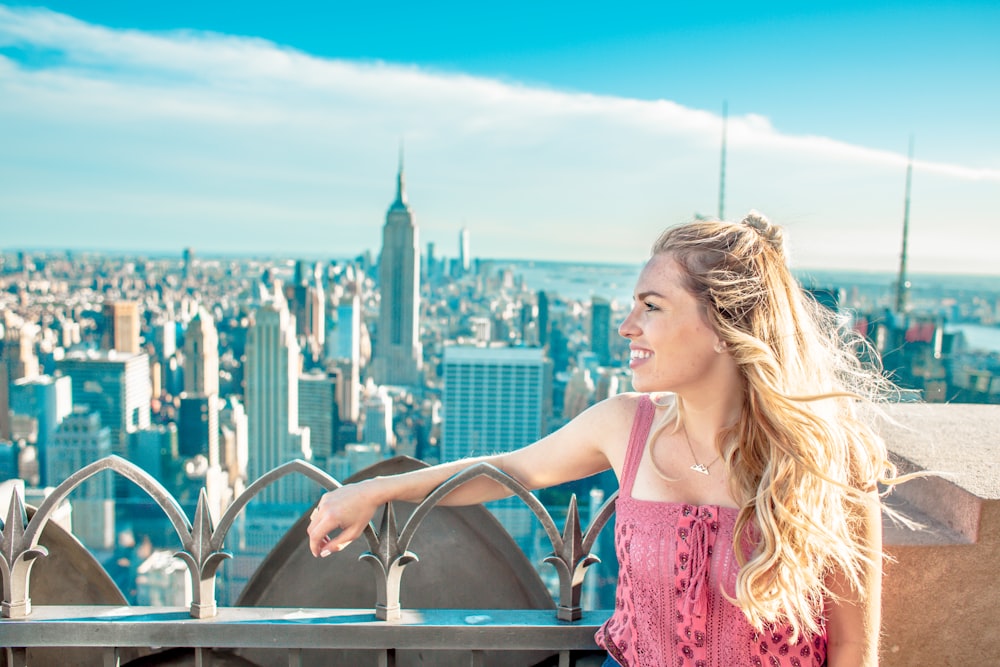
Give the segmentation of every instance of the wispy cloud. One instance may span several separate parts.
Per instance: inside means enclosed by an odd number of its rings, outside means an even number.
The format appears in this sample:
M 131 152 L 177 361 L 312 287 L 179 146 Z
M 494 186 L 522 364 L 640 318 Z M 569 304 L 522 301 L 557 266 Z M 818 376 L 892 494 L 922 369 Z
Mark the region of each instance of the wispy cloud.
M 393 195 L 396 149 L 404 140 L 410 196 L 423 236 L 449 255 L 459 227 L 468 225 L 480 255 L 638 261 L 659 229 L 697 213 L 717 213 L 720 115 L 666 101 L 646 101 L 568 92 L 395 64 L 321 59 L 262 40 L 193 32 L 149 33 L 103 28 L 44 10 L 0 7 L 0 205 L 6 245 L 70 245 L 134 247 L 199 245 L 209 249 L 318 251 L 340 256 L 377 248 L 385 209 Z M 886 268 L 895 262 L 906 156 L 820 137 L 783 134 L 759 115 L 733 115 L 728 121 L 729 160 L 727 214 L 757 207 L 791 228 L 800 262 L 850 265 L 854 247 L 872 243 Z M 914 231 L 935 237 L 929 252 L 949 247 L 969 212 L 996 209 L 1000 171 L 917 160 L 915 170 L 934 198 L 914 197 Z

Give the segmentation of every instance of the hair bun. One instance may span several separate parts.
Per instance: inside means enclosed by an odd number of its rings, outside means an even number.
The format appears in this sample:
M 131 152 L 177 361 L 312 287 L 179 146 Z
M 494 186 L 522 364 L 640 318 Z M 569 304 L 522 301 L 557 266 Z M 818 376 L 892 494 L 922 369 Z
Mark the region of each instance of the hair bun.
M 754 230 L 775 250 L 779 252 L 783 252 L 783 233 L 780 227 L 772 224 L 767 217 L 755 210 L 751 210 L 744 218 L 741 222 Z

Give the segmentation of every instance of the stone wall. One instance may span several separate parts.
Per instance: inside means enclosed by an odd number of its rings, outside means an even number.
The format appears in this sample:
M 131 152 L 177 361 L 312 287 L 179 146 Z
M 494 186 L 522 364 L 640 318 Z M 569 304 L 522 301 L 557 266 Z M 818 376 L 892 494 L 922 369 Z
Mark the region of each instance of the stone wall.
M 898 421 L 884 432 L 890 448 L 902 471 L 927 470 L 939 474 L 899 484 L 890 496 L 889 506 L 909 518 L 923 524 L 923 528 L 911 529 L 885 521 L 885 549 L 890 558 L 884 569 L 882 667 L 913 667 L 1000 664 L 1000 633 L 995 628 L 1000 606 L 1000 406 L 982 405 L 900 404 L 889 413 Z

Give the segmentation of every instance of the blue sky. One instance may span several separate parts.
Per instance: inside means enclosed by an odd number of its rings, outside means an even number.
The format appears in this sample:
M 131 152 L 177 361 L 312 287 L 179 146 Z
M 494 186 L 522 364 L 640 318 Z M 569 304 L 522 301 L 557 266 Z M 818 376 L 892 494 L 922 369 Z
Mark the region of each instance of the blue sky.
M 408 193 L 424 242 L 433 241 L 441 254 L 454 256 L 459 228 L 470 228 L 474 255 L 619 262 L 640 261 L 661 227 L 717 210 L 721 105 L 729 103 L 726 217 L 757 208 L 787 227 L 797 267 L 894 270 L 898 261 L 908 140 L 916 138 L 910 246 L 912 270 L 1000 273 L 1000 141 L 995 122 L 1000 115 L 1000 8 L 994 3 L 673 3 L 633 3 L 625 7 L 577 3 L 159 3 L 51 2 L 44 6 L 8 2 L 0 5 L 0 238 L 1 247 L 112 248 L 169 251 L 191 245 L 202 251 L 309 253 L 343 257 L 378 248 L 385 209 L 391 204 L 399 143 L 404 141 Z

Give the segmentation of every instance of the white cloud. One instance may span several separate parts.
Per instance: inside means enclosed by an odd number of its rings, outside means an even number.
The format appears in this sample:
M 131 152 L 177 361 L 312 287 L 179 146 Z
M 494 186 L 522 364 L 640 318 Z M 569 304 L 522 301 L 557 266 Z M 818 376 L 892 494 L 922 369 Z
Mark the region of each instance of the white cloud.
M 18 224 L 4 233 L 7 246 L 51 244 L 52 234 L 34 232 L 41 227 L 60 229 L 66 245 L 99 242 L 85 237 L 112 225 L 121 246 L 143 247 L 155 238 L 137 220 L 157 225 L 156 242 L 221 249 L 228 246 L 274 248 L 274 240 L 253 237 L 239 221 L 253 220 L 253 234 L 263 237 L 269 223 L 281 230 L 282 250 L 329 248 L 330 254 L 346 255 L 377 247 L 384 210 L 393 197 L 396 145 L 404 139 L 410 196 L 424 240 L 438 241 L 439 253 L 448 254 L 461 225 L 470 227 L 474 247 L 483 255 L 624 261 L 640 259 L 661 227 L 697 214 L 717 212 L 720 116 L 667 101 L 645 101 L 566 92 L 387 63 L 325 60 L 259 40 L 190 32 L 156 34 L 106 29 L 46 11 L 0 7 L 0 47 L 48 53 L 46 60 L 0 59 L 0 204 Z M 900 225 L 906 156 L 815 136 L 780 134 L 764 116 L 730 116 L 728 130 L 727 214 L 757 208 L 790 227 L 799 263 L 846 264 L 869 239 L 894 238 Z M 934 252 L 955 248 L 971 212 L 995 209 L 1000 171 L 917 160 L 915 180 L 934 197 L 914 196 L 913 232 L 934 240 L 910 264 L 934 263 Z

